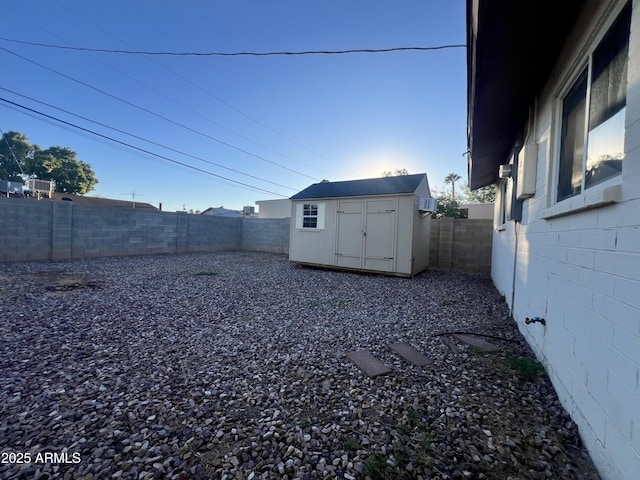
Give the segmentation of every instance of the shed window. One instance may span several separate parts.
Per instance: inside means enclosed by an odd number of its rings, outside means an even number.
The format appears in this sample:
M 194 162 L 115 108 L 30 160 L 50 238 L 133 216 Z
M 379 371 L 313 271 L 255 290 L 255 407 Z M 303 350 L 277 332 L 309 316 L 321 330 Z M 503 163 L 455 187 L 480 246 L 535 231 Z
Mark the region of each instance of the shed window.
M 303 228 L 317 228 L 318 216 L 318 204 L 303 204 Z
M 562 104 L 562 125 L 557 197 L 558 201 L 580 194 L 584 190 L 621 174 L 624 153 L 625 115 L 626 107 L 628 54 L 631 10 L 628 4 L 589 58 L 587 66 L 564 98 Z
M 296 228 L 301 229 L 311 229 L 318 230 L 324 228 L 324 203 L 305 203 L 303 204 L 298 204 L 296 210 Z

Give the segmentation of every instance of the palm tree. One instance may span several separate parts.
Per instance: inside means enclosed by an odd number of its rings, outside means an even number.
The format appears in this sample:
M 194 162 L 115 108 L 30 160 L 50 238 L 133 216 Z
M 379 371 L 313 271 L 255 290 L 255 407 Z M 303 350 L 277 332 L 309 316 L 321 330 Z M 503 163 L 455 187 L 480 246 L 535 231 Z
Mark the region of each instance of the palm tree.
M 461 180 L 461 176 L 454 172 L 452 172 L 446 176 L 444 180 L 445 184 L 451 184 L 452 191 L 451 198 L 453 200 L 455 200 L 455 182 Z

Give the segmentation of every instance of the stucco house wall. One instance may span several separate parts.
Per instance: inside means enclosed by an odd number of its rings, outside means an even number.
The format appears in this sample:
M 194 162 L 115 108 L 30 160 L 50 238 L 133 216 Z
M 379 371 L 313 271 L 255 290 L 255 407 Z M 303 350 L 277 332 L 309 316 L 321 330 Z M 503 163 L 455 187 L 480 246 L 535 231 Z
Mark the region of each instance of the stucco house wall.
M 254 203 L 258 206 L 258 215 L 260 219 L 269 218 L 286 218 L 291 216 L 291 200 L 287 199 L 275 199 L 273 200 L 259 200 Z
M 494 203 L 477 203 L 473 204 L 464 204 L 460 205 L 460 209 L 467 212 L 467 219 L 481 219 L 490 220 L 494 218 Z

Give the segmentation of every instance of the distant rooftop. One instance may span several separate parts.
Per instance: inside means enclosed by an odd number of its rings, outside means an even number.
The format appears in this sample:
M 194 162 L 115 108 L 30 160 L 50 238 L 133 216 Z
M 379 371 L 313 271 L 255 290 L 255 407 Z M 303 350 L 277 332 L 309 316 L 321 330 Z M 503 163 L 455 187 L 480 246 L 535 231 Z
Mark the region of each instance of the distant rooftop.
M 75 204 L 90 205 L 96 206 L 113 207 L 133 208 L 134 203 L 130 200 L 119 200 L 99 197 L 95 197 L 57 192 L 53 192 L 51 200 L 69 201 Z M 135 209 L 141 209 L 158 210 L 156 207 L 148 203 L 135 201 Z
M 237 210 L 227 209 L 223 207 L 211 207 L 201 212 L 201 215 L 209 215 L 229 217 L 242 217 L 243 215 L 242 211 Z
M 347 181 L 315 183 L 290 198 L 291 200 L 325 198 L 363 196 L 405 194 L 409 194 L 415 192 L 420 184 L 426 178 L 426 173 L 406 175 Z

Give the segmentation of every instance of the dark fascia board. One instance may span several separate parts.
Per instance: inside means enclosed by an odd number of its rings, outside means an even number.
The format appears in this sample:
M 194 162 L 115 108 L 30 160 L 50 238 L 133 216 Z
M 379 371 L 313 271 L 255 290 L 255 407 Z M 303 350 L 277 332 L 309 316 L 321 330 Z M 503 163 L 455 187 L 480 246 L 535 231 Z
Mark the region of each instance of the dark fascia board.
M 538 93 L 542 90 L 554 66 L 568 34 L 572 28 L 586 0 L 549 0 L 527 1 L 501 0 L 467 0 L 467 34 L 468 50 L 467 55 L 468 99 L 468 165 L 469 185 L 472 190 L 496 182 L 499 165 L 507 162 L 514 146 L 525 126 L 529 113 L 529 109 Z

